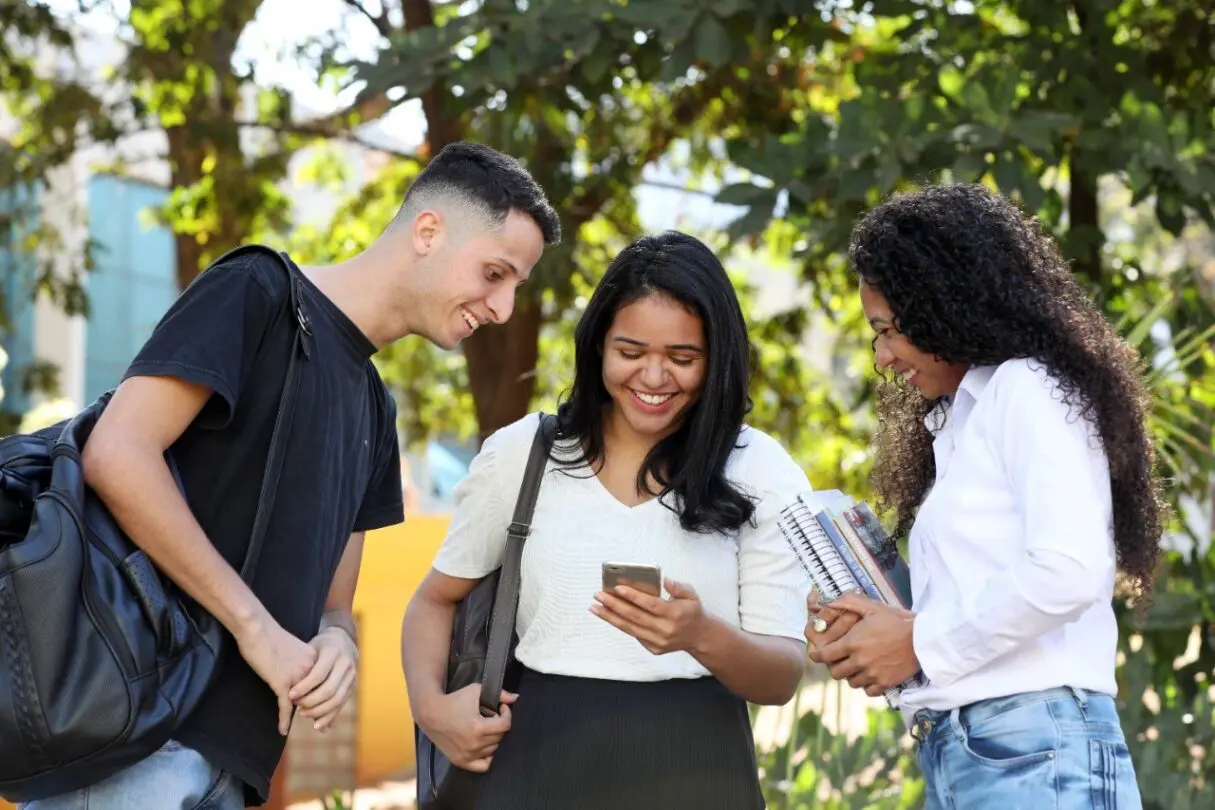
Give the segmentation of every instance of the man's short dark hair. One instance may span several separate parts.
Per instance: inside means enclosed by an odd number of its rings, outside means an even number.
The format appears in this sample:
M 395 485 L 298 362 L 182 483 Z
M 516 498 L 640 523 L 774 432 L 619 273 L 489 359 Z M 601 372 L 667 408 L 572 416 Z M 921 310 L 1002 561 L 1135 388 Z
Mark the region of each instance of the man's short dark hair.
M 545 244 L 552 245 L 561 241 L 561 228 L 558 216 L 548 201 L 543 190 L 518 160 L 482 144 L 463 141 L 447 145 L 433 158 L 413 182 L 392 225 L 410 221 L 420 212 L 442 200 L 480 214 L 493 225 L 501 226 L 513 208 L 531 218 L 541 230 Z

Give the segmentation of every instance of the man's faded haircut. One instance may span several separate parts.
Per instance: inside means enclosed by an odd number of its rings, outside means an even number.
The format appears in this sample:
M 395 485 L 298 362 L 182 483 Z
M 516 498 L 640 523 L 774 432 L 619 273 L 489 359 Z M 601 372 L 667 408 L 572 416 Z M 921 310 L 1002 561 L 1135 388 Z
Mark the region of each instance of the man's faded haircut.
M 463 141 L 449 144 L 432 159 L 414 181 L 389 228 L 395 228 L 410 223 L 422 211 L 436 207 L 483 219 L 493 228 L 502 227 L 511 210 L 515 209 L 530 217 L 540 229 L 546 245 L 558 244 L 561 239 L 561 226 L 557 215 L 540 187 L 519 161 L 482 144 Z

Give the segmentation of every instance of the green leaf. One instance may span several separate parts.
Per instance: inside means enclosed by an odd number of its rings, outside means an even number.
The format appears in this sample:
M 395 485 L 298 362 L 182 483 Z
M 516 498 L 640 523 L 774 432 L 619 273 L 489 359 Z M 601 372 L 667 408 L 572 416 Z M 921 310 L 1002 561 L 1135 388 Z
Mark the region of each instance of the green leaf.
M 892 150 L 882 153 L 878 160 L 878 166 L 875 186 L 882 195 L 892 191 L 903 175 L 903 167 L 898 155 Z
M 607 75 L 610 68 L 614 66 L 618 58 L 614 46 L 610 43 L 605 43 L 595 48 L 582 60 L 581 65 L 582 72 L 591 83 L 597 83 Z
M 715 197 L 717 203 L 732 205 L 753 205 L 762 200 L 774 202 L 774 190 L 749 183 L 738 183 L 724 187 Z
M 684 77 L 696 58 L 696 47 L 692 39 L 684 39 L 675 46 L 672 52 L 663 62 L 659 80 L 665 83 L 673 82 Z
M 975 182 L 985 173 L 987 166 L 983 154 L 974 152 L 965 152 L 957 157 L 951 168 L 951 172 L 959 182 Z
M 745 214 L 737 218 L 730 223 L 727 232 L 731 240 L 760 233 L 764 230 L 771 218 L 773 210 L 773 205 L 755 204 Z
M 732 47 L 730 34 L 714 14 L 706 12 L 701 15 L 695 29 L 695 52 L 697 57 L 714 67 L 719 67 L 727 63 L 730 59 Z
M 1047 110 L 1029 109 L 1020 112 L 1009 121 L 1008 134 L 1030 149 L 1037 152 L 1050 152 L 1054 147 L 1056 140 L 1067 130 L 1075 126 L 1077 122 L 1075 117 L 1071 115 Z

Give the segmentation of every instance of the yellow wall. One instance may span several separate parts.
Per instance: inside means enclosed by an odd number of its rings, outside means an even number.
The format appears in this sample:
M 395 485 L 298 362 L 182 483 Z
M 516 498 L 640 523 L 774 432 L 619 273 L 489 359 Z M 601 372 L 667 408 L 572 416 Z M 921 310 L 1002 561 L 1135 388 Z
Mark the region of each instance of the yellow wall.
M 414 763 L 413 721 L 409 708 L 400 661 L 400 627 L 405 607 L 427 571 L 447 530 L 449 516 L 409 516 L 405 524 L 373 532 L 367 535 L 355 605 L 360 631 L 360 682 L 358 698 L 358 740 L 356 775 L 359 785 L 369 785 L 412 768 Z

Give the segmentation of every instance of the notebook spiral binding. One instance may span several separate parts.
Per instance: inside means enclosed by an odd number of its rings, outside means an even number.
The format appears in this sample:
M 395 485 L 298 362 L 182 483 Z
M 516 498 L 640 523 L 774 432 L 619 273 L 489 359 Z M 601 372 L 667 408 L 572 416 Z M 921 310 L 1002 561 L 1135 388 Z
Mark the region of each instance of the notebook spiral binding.
M 828 520 L 834 519 L 831 512 L 848 508 L 840 493 L 834 491 L 799 496 L 782 511 L 777 525 L 814 586 L 818 587 L 821 603 L 829 603 L 845 592 L 855 591 L 887 603 L 880 593 L 862 584 L 854 574 L 838 548 L 819 523 L 819 516 L 825 514 Z M 889 707 L 896 709 L 900 706 L 899 697 L 903 689 L 921 686 L 926 682 L 920 674 L 895 687 L 884 691 L 884 697 Z M 853 547 L 854 565 L 857 556 L 868 552 Z

